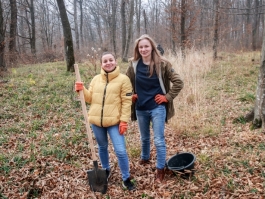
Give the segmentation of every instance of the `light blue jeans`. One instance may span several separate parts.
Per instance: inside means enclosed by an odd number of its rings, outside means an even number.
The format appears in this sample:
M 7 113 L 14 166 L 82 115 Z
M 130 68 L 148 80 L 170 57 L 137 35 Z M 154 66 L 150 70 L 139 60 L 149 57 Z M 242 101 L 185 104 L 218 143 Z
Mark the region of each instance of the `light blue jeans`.
M 118 159 L 118 164 L 120 168 L 122 176 L 123 181 L 130 177 L 129 168 L 129 161 L 126 149 L 125 139 L 124 135 L 120 135 L 119 132 L 119 125 L 116 125 L 108 127 L 100 127 L 92 124 L 92 129 L 97 141 L 98 145 L 98 150 L 101 163 L 103 168 L 106 169 L 110 170 L 109 160 L 108 145 L 108 138 L 107 134 L 109 134 L 109 136 L 112 142 L 114 149 L 115 152 Z
M 154 134 L 154 142 L 156 149 L 157 153 L 157 157 L 156 168 L 161 169 L 165 167 L 166 161 L 166 148 L 164 132 L 165 127 L 166 109 L 164 105 L 160 105 L 156 108 L 151 110 L 140 111 L 142 110 L 136 110 L 137 119 L 140 132 L 141 140 L 141 149 L 142 147 L 141 155 L 141 159 L 146 160 L 150 159 L 150 123 L 152 123 L 152 126 Z

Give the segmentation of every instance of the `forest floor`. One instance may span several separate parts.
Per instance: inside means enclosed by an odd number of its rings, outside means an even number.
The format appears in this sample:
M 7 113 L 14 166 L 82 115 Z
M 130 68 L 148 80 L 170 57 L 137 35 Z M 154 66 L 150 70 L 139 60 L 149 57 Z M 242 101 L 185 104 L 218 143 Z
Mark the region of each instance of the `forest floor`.
M 259 69 L 259 52 L 241 52 L 237 53 L 223 53 L 217 61 L 211 63 L 211 67 L 194 78 L 188 75 L 196 68 L 202 70 L 205 60 L 193 61 L 192 70 L 186 73 L 176 68 L 184 78 L 184 89 L 176 99 L 176 116 L 167 124 L 165 134 L 167 145 L 167 160 L 178 152 L 192 152 L 196 157 L 194 172 L 189 178 L 183 178 L 168 170 L 163 184 L 155 184 L 155 173 L 156 153 L 153 141 L 151 148 L 151 164 L 144 166 L 138 164 L 141 150 L 138 130 L 136 122 L 131 122 L 126 138 L 132 176 L 136 185 L 136 190 L 132 191 L 124 190 L 121 184 L 121 177 L 116 158 L 111 143 L 109 148 L 112 171 L 106 194 L 91 191 L 88 184 L 86 171 L 93 168 L 80 102 L 73 88 L 75 80 L 75 74 L 67 72 L 65 64 L 61 62 L 31 65 L 10 69 L 8 74 L 0 84 L 0 99 L 1 103 L 0 116 L 0 198 L 16 199 L 37 198 L 57 199 L 68 198 L 104 198 L 108 199 L 135 198 L 180 198 L 184 199 L 195 198 L 250 198 L 265 199 L 265 132 L 260 129 L 251 129 L 251 124 L 246 122 L 244 118 L 254 104 L 257 78 Z M 88 84 L 94 71 L 85 62 L 79 64 L 81 77 Z M 123 72 L 127 64 L 120 64 Z M 174 57 L 169 60 L 174 61 Z

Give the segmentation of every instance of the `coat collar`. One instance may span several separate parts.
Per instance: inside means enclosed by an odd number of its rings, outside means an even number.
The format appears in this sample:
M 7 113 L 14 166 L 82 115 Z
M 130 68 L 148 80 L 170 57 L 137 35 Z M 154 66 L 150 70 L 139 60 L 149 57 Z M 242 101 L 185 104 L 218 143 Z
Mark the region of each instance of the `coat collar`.
M 115 66 L 117 67 L 114 69 L 114 71 L 107 73 L 101 68 L 101 75 L 103 79 L 106 79 L 108 76 L 108 81 L 110 81 L 115 78 L 120 74 L 120 70 L 119 66 Z

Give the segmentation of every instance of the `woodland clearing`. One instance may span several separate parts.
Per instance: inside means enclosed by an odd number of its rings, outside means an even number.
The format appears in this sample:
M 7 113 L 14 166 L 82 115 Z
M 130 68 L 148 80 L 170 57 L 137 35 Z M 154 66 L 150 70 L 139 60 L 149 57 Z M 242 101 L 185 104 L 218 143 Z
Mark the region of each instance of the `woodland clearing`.
M 258 129 L 251 129 L 251 125 L 245 121 L 244 117 L 254 104 L 256 87 L 260 61 L 260 52 L 221 53 L 217 61 L 213 62 L 210 53 L 193 51 L 187 55 L 185 63 L 180 57 L 167 55 L 168 59 L 172 62 L 175 69 L 184 79 L 184 88 L 175 100 L 176 115 L 167 125 L 165 133 L 169 158 L 178 152 L 191 152 L 196 156 L 195 169 L 194 175 L 187 180 L 168 172 L 165 177 L 165 183 L 159 185 L 154 183 L 155 175 L 155 149 L 152 142 L 152 155 L 151 164 L 144 166 L 138 164 L 140 153 L 140 143 L 137 123 L 131 122 L 126 136 L 131 172 L 137 187 L 135 191 L 130 192 L 122 189 L 120 172 L 117 165 L 117 160 L 110 144 L 110 159 L 112 166 L 112 172 L 109 182 L 107 194 L 95 193 L 90 190 L 87 180 L 86 170 L 93 167 L 82 114 L 80 101 L 73 89 L 75 74 L 66 71 L 65 62 L 58 62 L 23 66 L 10 69 L 9 74 L 0 85 L 0 198 L 16 199 L 21 198 L 45 198 L 49 199 L 64 198 L 104 198 L 108 199 L 131 198 L 180 198 L 184 199 L 193 198 L 265 198 L 265 133 Z M 82 80 L 88 84 L 95 72 L 88 62 L 84 62 L 79 65 Z M 120 63 L 122 71 L 126 71 L 127 63 Z

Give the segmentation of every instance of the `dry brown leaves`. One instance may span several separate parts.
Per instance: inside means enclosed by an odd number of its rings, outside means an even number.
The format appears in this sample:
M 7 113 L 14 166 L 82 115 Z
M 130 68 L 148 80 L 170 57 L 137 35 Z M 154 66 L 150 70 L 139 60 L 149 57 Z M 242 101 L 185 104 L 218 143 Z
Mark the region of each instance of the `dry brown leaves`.
M 259 142 L 265 138 L 263 134 L 250 130 L 238 133 L 232 129 L 226 131 L 216 137 L 204 137 L 195 139 L 187 138 L 182 138 L 181 135 L 174 134 L 174 129 L 166 128 L 166 136 L 168 152 L 168 158 L 177 152 L 186 151 L 194 153 L 197 157 L 195 165 L 195 175 L 189 179 L 184 179 L 179 176 L 174 175 L 171 171 L 167 172 L 164 184 L 157 184 L 154 182 L 155 176 L 156 153 L 153 145 L 151 155 L 151 164 L 144 166 L 138 164 L 138 158 L 130 158 L 130 163 L 131 173 L 137 184 L 137 190 L 130 192 L 122 189 L 120 172 L 117 164 L 117 160 L 111 147 L 110 148 L 110 156 L 112 167 L 112 172 L 108 187 L 108 191 L 106 195 L 90 191 L 86 174 L 86 169 L 91 168 L 90 159 L 87 160 L 87 165 L 82 165 L 82 168 L 60 161 L 53 157 L 38 157 L 36 162 L 28 164 L 18 170 L 12 170 L 9 175 L 1 175 L 1 194 L 9 199 L 16 198 L 41 198 L 103 198 L 109 197 L 110 198 L 264 198 L 264 165 L 265 155 L 264 151 L 257 154 L 254 149 L 250 153 L 242 150 L 241 146 L 247 145 L 255 147 Z M 127 136 L 134 139 L 135 143 L 139 141 L 139 134 L 136 132 Z M 239 143 L 238 148 L 233 145 L 234 142 Z M 10 140 L 14 139 L 10 136 Z

